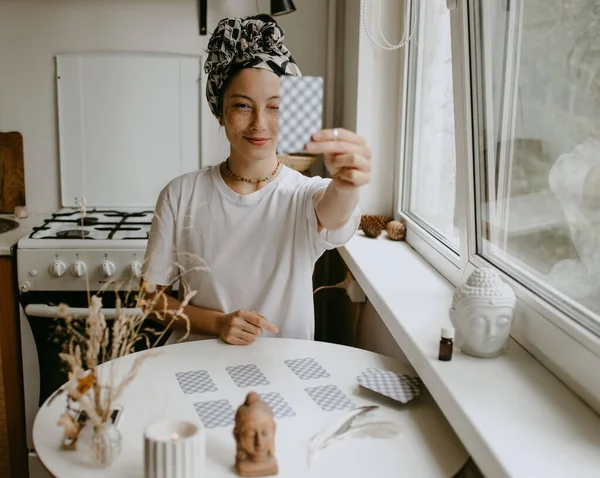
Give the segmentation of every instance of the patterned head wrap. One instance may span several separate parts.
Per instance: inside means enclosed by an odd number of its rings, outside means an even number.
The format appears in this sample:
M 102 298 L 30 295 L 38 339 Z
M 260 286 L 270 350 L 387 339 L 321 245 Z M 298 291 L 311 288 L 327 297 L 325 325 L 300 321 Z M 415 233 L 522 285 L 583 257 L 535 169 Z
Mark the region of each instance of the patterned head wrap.
M 207 99 L 212 112 L 218 119 L 221 115 L 220 106 L 220 99 L 224 88 L 232 73 L 236 72 L 243 68 L 259 68 L 269 70 L 280 76 L 285 75 L 301 76 L 301 72 L 283 42 L 285 31 L 274 22 L 253 18 L 249 19 L 227 18 L 220 21 L 212 35 L 207 48 L 208 56 L 204 66 L 204 71 L 208 75 L 206 93 Z

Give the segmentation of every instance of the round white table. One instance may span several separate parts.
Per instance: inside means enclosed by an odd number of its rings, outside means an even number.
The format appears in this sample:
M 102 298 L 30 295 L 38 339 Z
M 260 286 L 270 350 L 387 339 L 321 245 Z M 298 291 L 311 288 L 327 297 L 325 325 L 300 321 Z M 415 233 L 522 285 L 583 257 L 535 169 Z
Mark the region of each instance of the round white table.
M 313 341 L 271 338 L 261 338 L 254 343 L 244 347 L 228 345 L 219 340 L 205 340 L 170 345 L 157 349 L 162 353 L 145 361 L 135 379 L 117 402 L 124 408 L 117 426 L 122 434 L 122 451 L 117 460 L 106 469 L 89 468 L 78 462 L 76 452 L 59 450 L 63 431 L 56 423 L 65 406 L 65 398 L 59 396 L 49 405 L 44 403 L 36 418 L 33 431 L 35 448 L 39 457 L 48 470 L 58 478 L 103 477 L 143 477 L 143 434 L 146 426 L 163 419 L 180 419 L 203 424 L 193 404 L 226 399 L 234 410 L 244 401 L 247 393 L 252 390 L 260 394 L 277 392 L 287 403 L 295 415 L 276 418 L 276 456 L 280 477 L 362 477 L 452 477 L 467 462 L 468 454 L 428 392 L 424 391 L 410 402 L 404 404 L 357 386 L 357 376 L 369 367 L 416 375 L 410 366 L 381 355 L 355 348 Z M 380 405 L 372 419 L 394 421 L 400 426 L 400 432 L 395 438 L 348 438 L 321 450 L 310 467 L 306 461 L 309 439 L 332 421 L 347 412 L 343 410 L 324 411 L 304 389 L 323 385 L 336 385 L 355 406 Z M 235 441 L 232 434 L 233 424 L 206 429 L 206 459 L 204 477 L 234 477 Z M 208 372 L 217 390 L 185 394 L 176 376 L 177 372 L 192 372 L 201 370 Z M 225 367 L 255 364 L 269 383 L 262 385 L 238 387 Z M 283 360 L 313 358 L 330 376 L 301 380 Z M 113 361 L 119 373 L 124 373 L 137 354 Z

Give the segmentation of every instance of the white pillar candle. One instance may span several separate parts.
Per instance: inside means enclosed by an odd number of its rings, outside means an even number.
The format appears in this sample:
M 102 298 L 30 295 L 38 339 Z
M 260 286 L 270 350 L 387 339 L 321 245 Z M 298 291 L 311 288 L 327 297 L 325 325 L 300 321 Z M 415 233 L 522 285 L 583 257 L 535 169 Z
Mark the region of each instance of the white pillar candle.
M 146 478 L 196 478 L 201 476 L 205 461 L 205 446 L 203 429 L 201 425 L 183 421 L 164 420 L 149 426 L 144 433 L 144 465 Z

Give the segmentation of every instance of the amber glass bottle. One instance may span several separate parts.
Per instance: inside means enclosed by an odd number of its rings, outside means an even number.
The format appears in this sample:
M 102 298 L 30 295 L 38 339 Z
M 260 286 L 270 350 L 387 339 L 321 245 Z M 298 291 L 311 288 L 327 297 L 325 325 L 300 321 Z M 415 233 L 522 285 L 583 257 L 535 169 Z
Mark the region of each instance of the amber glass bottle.
M 450 361 L 452 357 L 453 347 L 454 329 L 445 327 L 441 329 L 441 336 L 439 348 L 439 355 L 438 359 L 442 361 Z

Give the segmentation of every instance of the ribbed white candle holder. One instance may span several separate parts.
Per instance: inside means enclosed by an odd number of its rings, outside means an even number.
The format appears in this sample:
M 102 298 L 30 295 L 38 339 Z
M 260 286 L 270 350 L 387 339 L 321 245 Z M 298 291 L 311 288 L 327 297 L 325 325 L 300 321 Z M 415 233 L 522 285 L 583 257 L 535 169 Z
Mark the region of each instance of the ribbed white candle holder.
M 144 465 L 146 478 L 197 478 L 201 476 L 205 465 L 205 442 L 204 431 L 201 425 L 183 421 L 164 420 L 149 426 L 144 433 Z

